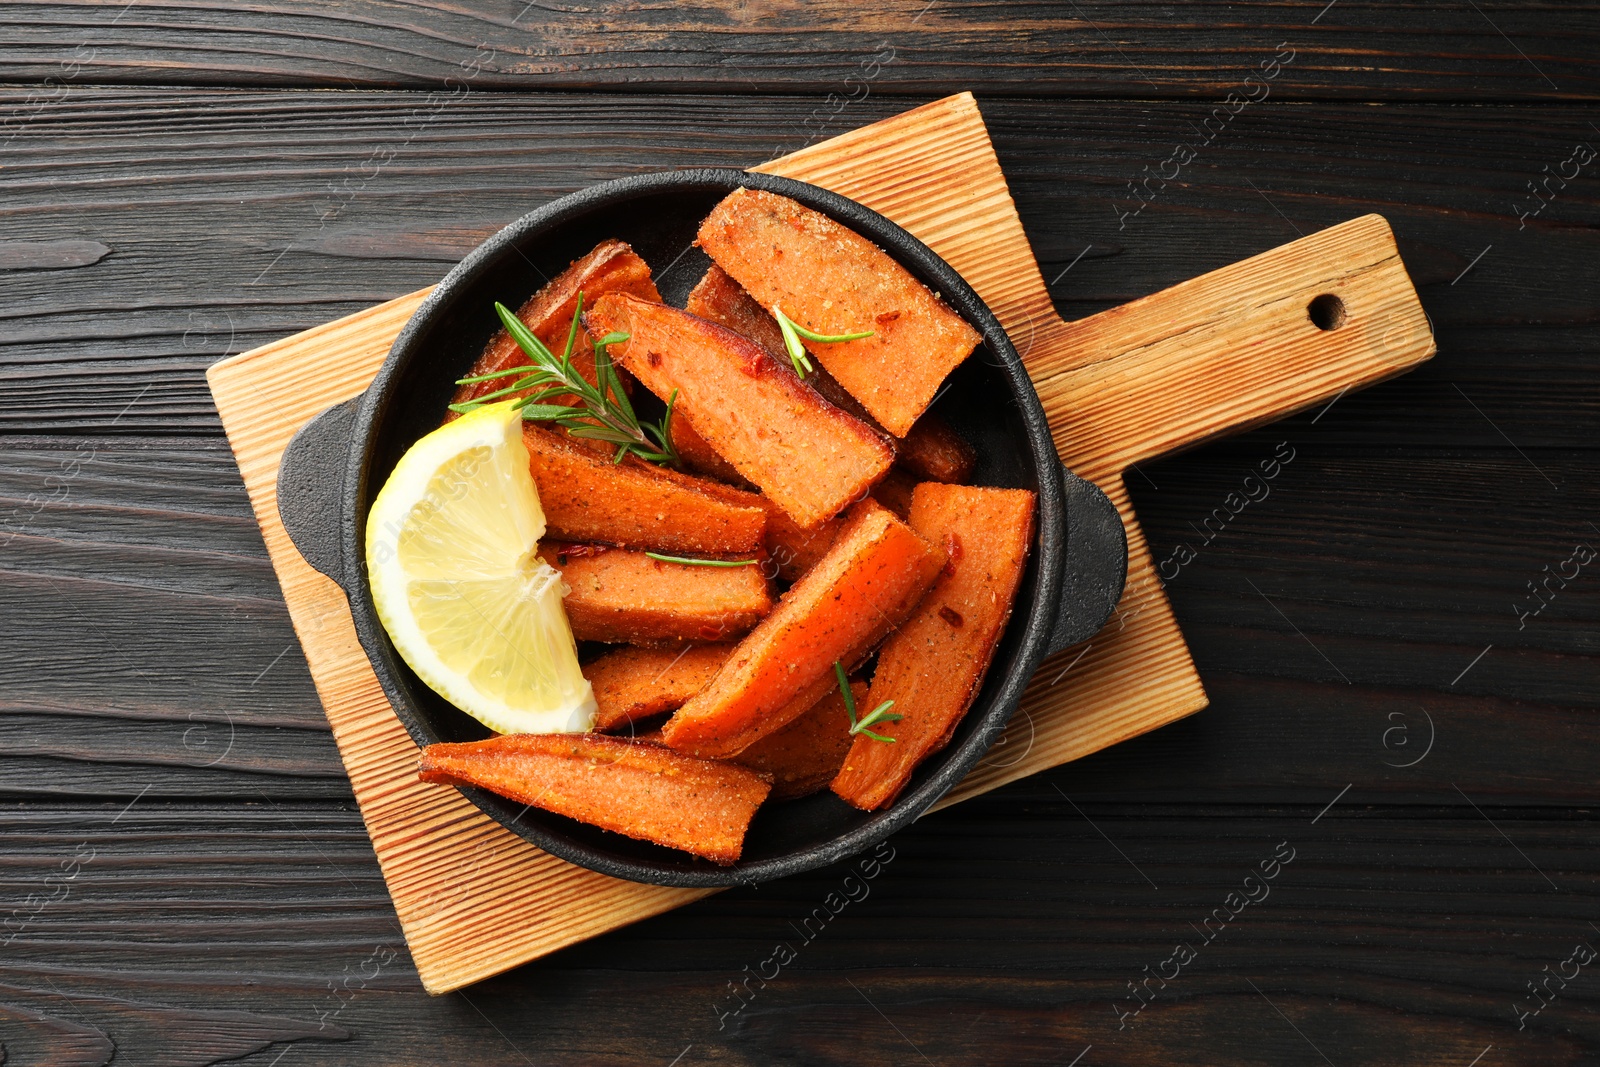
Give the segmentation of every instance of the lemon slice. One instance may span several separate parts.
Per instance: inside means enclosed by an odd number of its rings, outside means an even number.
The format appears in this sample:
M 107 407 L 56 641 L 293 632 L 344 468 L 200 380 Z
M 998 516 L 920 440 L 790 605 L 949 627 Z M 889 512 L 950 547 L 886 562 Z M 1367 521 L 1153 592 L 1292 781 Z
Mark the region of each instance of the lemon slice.
M 597 708 L 590 685 L 580 672 L 573 635 L 562 605 L 563 586 L 559 573 L 534 555 L 546 526 L 521 431 L 522 416 L 506 402 L 478 409 L 424 436 L 405 453 L 374 501 L 366 524 L 366 559 L 376 612 L 402 657 L 428 686 L 498 733 L 582 732 L 590 729 Z

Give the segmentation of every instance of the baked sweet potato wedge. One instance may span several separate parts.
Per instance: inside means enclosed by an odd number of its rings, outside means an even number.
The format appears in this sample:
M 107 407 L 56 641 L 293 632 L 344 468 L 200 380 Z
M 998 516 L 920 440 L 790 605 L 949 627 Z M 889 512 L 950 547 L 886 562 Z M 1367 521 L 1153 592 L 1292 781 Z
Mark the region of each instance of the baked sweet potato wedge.
M 623 647 L 608 652 L 582 667 L 582 673 L 591 684 L 597 707 L 593 728 L 597 732 L 609 732 L 659 713 L 675 710 L 709 682 L 732 651 L 731 644 L 709 644 L 662 649 Z
M 903 438 L 929 405 L 949 372 L 970 354 L 981 338 L 977 332 L 879 247 L 839 223 L 789 198 L 761 190 L 737 189 L 711 210 L 698 231 L 698 244 L 764 308 L 778 307 L 796 324 L 824 335 L 873 330 L 872 337 L 840 343 L 804 342 L 808 350 L 892 434 Z
M 768 310 L 762 307 L 749 292 L 721 267 L 713 262 L 705 274 L 688 295 L 684 308 L 690 313 L 725 326 L 756 342 L 777 357 L 788 360 L 787 353 L 780 328 Z
M 771 788 L 763 776 L 735 764 L 694 759 L 663 747 L 593 734 L 503 735 L 475 742 L 428 745 L 422 752 L 418 776 L 425 782 L 480 787 L 516 801 L 638 839 L 693 853 L 719 864 L 731 864 L 739 858 L 748 824 Z
M 753 486 L 698 433 L 686 419 L 674 418 L 670 425 L 671 440 L 685 466 L 691 471 L 736 487 L 748 489 Z
M 913 492 L 919 480 L 902 468 L 896 467 L 871 490 L 871 497 L 903 519 L 909 519 Z
M 881 648 L 868 699 L 858 706 L 871 709 L 890 699 L 901 720 L 874 726 L 874 730 L 896 740 L 888 744 L 858 735 L 832 789 L 855 807 L 873 811 L 895 800 L 919 762 L 943 747 L 977 695 L 1007 621 L 1032 541 L 1035 500 L 1031 491 L 921 483 L 913 493 L 910 522 L 921 536 L 944 547 L 948 563 L 914 614 Z
M 842 695 L 836 686 L 807 711 L 781 729 L 760 739 L 732 758 L 733 762 L 769 776 L 772 782 L 771 800 L 797 799 L 826 789 L 841 767 L 851 747 L 850 723 Z M 868 685 L 858 680 L 850 686 L 858 707 L 868 699 Z
M 559 356 L 563 352 L 580 291 L 588 304 L 607 292 L 624 292 L 646 301 L 661 302 L 648 266 L 624 241 L 606 240 L 572 264 L 531 297 L 517 312 L 517 316 L 538 339 Z M 462 377 L 476 377 L 528 364 L 528 357 L 503 328 L 495 333 L 468 374 Z M 465 403 L 513 384 L 510 378 L 498 378 L 458 386 L 451 403 Z M 594 382 L 593 343 L 581 327 L 573 349 L 573 365 L 587 381 Z M 452 411 L 445 421 L 458 417 Z
M 752 339 L 781 360 L 788 358 L 777 320 L 719 266 L 713 263 L 687 299 L 686 311 L 725 326 Z M 969 444 L 935 414 L 926 411 L 902 438 L 892 441 L 896 451 L 896 466 L 908 469 L 918 479 L 964 484 L 976 466 L 976 453 Z M 804 380 L 832 404 L 881 431 L 882 427 L 865 409 L 824 367 L 818 367 Z M 706 472 L 720 477 L 714 469 Z
M 665 401 L 677 393 L 676 416 L 689 422 L 705 441 L 803 527 L 812 528 L 837 514 L 886 472 L 893 458 L 892 449 L 867 426 L 827 403 L 763 348 L 734 331 L 674 308 L 615 293 L 601 297 L 583 316 L 590 332 L 628 334 L 630 340 L 613 345 L 610 352 L 647 388 Z
M 524 423 L 523 437 L 530 456 L 530 467 L 546 517 L 549 537 L 569 541 L 596 541 L 672 554 L 719 555 L 756 552 L 762 545 L 768 514 L 753 498 L 741 504 L 716 491 L 725 488 L 628 457 L 621 464 L 576 443 L 563 433 Z
M 937 415 L 927 411 L 918 419 L 904 439 L 897 442 L 897 464 L 921 479 L 954 484 L 966 484 L 976 467 L 977 455 L 973 447 Z
M 944 552 L 869 498 L 854 505 L 829 552 L 785 594 L 776 608 L 742 641 L 709 685 L 684 704 L 662 730 L 665 742 L 674 749 L 705 757 L 730 757 L 801 715 L 834 684 L 830 675 L 836 660 L 850 666 L 911 613 L 944 564 Z
M 657 560 L 642 552 L 597 545 L 554 542 L 540 546 L 539 556 L 560 571 L 569 590 L 563 602 L 576 639 L 647 645 L 726 641 L 746 633 L 773 608 L 768 583 L 759 564 L 735 567 L 689 565 Z
M 831 519 L 815 527 L 807 529 L 800 526 L 781 509 L 766 498 L 760 498 L 768 509 L 767 524 L 764 543 L 768 557 L 780 577 L 787 581 L 797 580 L 823 558 L 835 540 L 844 521 L 842 516 Z
M 769 578 L 775 573 L 786 581 L 794 581 L 824 556 L 836 537 L 843 520 L 842 515 L 811 528 L 801 527 L 769 497 L 713 482 L 703 481 L 699 484 L 703 491 L 736 507 L 758 507 L 766 513 L 764 545 L 768 559 L 766 563 Z

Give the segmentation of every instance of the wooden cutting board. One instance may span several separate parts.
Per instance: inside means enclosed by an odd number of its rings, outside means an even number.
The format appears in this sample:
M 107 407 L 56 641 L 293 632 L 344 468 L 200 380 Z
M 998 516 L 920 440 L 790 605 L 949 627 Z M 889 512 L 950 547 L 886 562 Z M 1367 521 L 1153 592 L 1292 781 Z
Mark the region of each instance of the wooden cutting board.
M 1207 700 L 1122 484 L 1129 465 L 1287 415 L 1404 371 L 1435 351 L 1430 329 L 1384 219 L 1361 217 L 1116 309 L 1069 324 L 1057 317 L 973 97 L 962 93 L 833 139 L 757 168 L 826 187 L 882 212 L 928 244 L 966 278 L 1004 324 L 1036 383 L 1065 464 L 1103 487 L 1125 518 L 1130 558 L 1126 591 L 1113 619 L 1097 637 L 1045 661 L 1002 743 L 940 804 L 948 805 L 1198 712 Z M 453 789 L 419 784 L 415 776 L 417 748 L 392 712 L 356 638 L 344 593 L 300 558 L 279 522 L 274 489 L 280 455 L 294 433 L 317 413 L 365 389 L 427 289 L 217 363 L 207 376 L 422 981 L 431 993 L 443 993 L 711 892 L 640 885 L 585 871 L 544 853 L 493 822 Z

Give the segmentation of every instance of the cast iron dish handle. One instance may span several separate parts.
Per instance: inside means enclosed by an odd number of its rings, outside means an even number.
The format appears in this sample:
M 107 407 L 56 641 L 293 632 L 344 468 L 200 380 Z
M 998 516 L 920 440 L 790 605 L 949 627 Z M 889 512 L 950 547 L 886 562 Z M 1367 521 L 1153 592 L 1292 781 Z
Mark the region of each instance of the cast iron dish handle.
M 1050 655 L 1094 636 L 1106 623 L 1121 598 L 1125 583 L 1127 563 L 1126 531 L 1116 507 L 1098 486 L 1063 467 L 1067 528 L 1065 560 L 1061 586 L 1062 598 L 1045 654 Z
M 348 590 L 341 557 L 340 533 L 343 480 L 349 456 L 351 429 L 361 397 L 356 397 L 325 410 L 298 431 L 281 456 L 276 498 L 282 523 L 297 549 L 311 566 Z M 1063 468 L 1069 533 L 1062 587 L 1064 592 L 1047 650 L 1051 654 L 1094 636 L 1110 616 L 1122 593 L 1126 571 L 1125 529 L 1114 505 L 1097 486 Z
M 277 486 L 277 500 L 280 519 L 295 547 L 312 567 L 348 590 L 343 571 L 340 531 L 345 470 L 348 465 L 352 427 L 362 396 L 358 395 L 323 411 L 295 434 L 281 457 Z

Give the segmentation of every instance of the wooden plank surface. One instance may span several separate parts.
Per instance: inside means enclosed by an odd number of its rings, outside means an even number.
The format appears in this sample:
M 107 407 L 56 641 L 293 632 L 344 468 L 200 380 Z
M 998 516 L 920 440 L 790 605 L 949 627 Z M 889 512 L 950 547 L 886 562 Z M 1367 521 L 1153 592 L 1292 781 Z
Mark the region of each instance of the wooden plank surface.
M 1565 487 L 1562 494 L 1529 486 L 1539 476 L 1513 451 L 1341 447 L 1334 420 L 1358 416 L 1349 397 L 1315 425 L 1311 414 L 1142 469 L 1129 480 L 1132 498 L 1159 562 L 1189 544 L 1199 555 L 1166 587 L 1213 701 L 1202 721 L 1181 724 L 1077 766 L 1078 790 L 1093 799 L 1218 802 L 1245 788 L 1262 803 L 1310 802 L 1324 785 L 1319 773 L 1355 780 L 1390 803 L 1458 804 L 1449 763 L 1431 759 L 1408 771 L 1383 769 L 1385 729 L 1407 721 L 1415 739 L 1428 731 L 1418 709 L 1471 727 L 1449 733 L 1455 757 L 1503 803 L 1600 803 L 1585 748 L 1550 743 L 1582 725 L 1591 692 L 1599 603 L 1581 584 L 1522 629 L 1512 609 L 1521 583 L 1583 539 L 1600 475 L 1592 451 L 1536 449 L 1530 455 Z M 206 439 L 61 439 L 12 437 L 0 467 L 0 498 L 7 502 L 0 629 L 17 656 L 0 664 L 8 741 L 0 769 L 0 793 L 26 795 L 233 797 L 248 801 L 350 797 L 337 755 L 232 460 L 223 442 Z M 1252 503 L 1208 543 L 1193 529 L 1286 441 L 1295 452 L 1265 499 Z M 166 732 L 161 758 L 104 743 L 106 731 L 130 722 Z M 1266 572 L 1276 584 L 1261 587 L 1334 659 L 1354 690 L 1248 586 Z M 1026 715 L 991 761 L 1006 764 L 1030 741 Z M 86 465 L 65 494 L 45 483 L 75 458 Z M 1497 648 L 1453 687 L 1455 675 L 1490 642 Z M 1380 411 L 1397 382 L 1378 387 L 1371 401 Z M 187 654 L 177 662 L 164 653 L 181 642 Z M 1332 575 L 1341 595 L 1323 594 Z
M 904 0 L 869 7 L 840 2 L 728 4 L 710 3 L 552 5 L 506 0 L 474 5 L 298 0 L 262 5 L 210 1 L 176 4 L 37 0 L 0 7 L 0 79 L 42 83 L 46 97 L 85 83 L 354 87 L 402 87 L 439 92 L 617 88 L 680 92 L 806 92 L 812 127 L 824 126 L 843 102 L 880 94 L 947 93 L 952 85 L 991 95 L 1223 98 L 1280 53 L 1289 63 L 1272 93 L 1285 98 L 1494 100 L 1595 99 L 1600 83 L 1592 58 L 1600 46 L 1600 9 L 1588 2 L 1551 6 L 1526 0 L 1485 0 L 1474 4 L 1207 2 L 1172 7 L 1147 0 L 1011 3 Z
M 430 284 L 479 241 L 523 212 L 585 185 L 658 166 L 753 165 L 803 144 L 804 102 L 755 96 L 731 108 L 712 99 L 476 95 L 450 107 L 425 126 L 406 125 L 415 101 L 405 94 L 113 91 L 85 89 L 37 118 L 6 149 L 1 217 L 12 240 L 101 243 L 110 253 L 87 267 L 6 272 L 6 329 L 0 332 L 0 430 L 13 433 L 220 433 L 202 372 L 216 360 Z M 1557 168 L 1600 122 L 1600 109 L 1253 104 L 1227 135 L 1123 228 L 1118 213 L 1135 205 L 1127 183 L 1164 162 L 1206 109 L 1138 103 L 983 101 L 984 115 L 1053 299 L 1066 319 L 1080 319 L 1364 213 L 1386 215 L 1448 355 L 1391 384 L 1408 416 L 1394 419 L 1358 393 L 1341 402 L 1343 418 L 1318 424 L 1349 443 L 1406 446 L 1502 444 L 1465 419 L 1461 387 L 1521 446 L 1586 447 L 1593 424 L 1561 416 L 1596 410 L 1588 375 L 1596 321 L 1591 266 L 1600 251 L 1600 185 L 1576 181 L 1520 231 L 1516 205 L 1533 203 L 1524 186 L 1548 162 Z M 879 120 L 904 105 L 872 99 L 845 113 L 851 122 Z M 413 138 L 399 157 L 372 173 L 364 167 Z
M 26 847 L 7 842 L 0 915 L 10 916 L 89 832 L 126 835 L 0 956 L 0 1036 L 11 1062 L 209 1062 L 228 1051 L 201 1044 L 221 1025 L 173 1009 L 250 1012 L 230 1032 L 282 1034 L 325 1019 L 348 1039 L 294 1040 L 234 1061 L 254 1065 L 480 1062 L 1324 1063 L 1268 1000 L 1339 1064 L 1584 1063 L 1597 1055 L 1595 999 L 1581 978 L 1521 1030 L 1513 1006 L 1566 957 L 1596 910 L 1580 870 L 1593 845 L 1596 587 L 1578 581 L 1520 630 L 1513 607 L 1585 534 L 1599 504 L 1594 275 L 1599 206 L 1590 173 L 1518 229 L 1528 181 L 1595 142 L 1593 107 L 1492 106 L 1550 90 L 1516 50 L 1546 59 L 1593 53 L 1590 7 L 1479 5 L 1333 5 L 1268 99 L 1251 105 L 1123 231 L 1116 212 L 1133 205 L 1126 183 L 1158 169 L 1265 50 L 1288 38 L 1277 24 L 1308 23 L 1327 5 L 1152 9 L 1078 5 L 1165 93 L 1109 66 L 1112 51 L 1096 33 L 1016 64 L 1051 7 L 933 8 L 956 65 L 935 71 L 929 52 L 890 64 L 869 97 L 829 115 L 860 58 L 797 44 L 781 22 L 761 59 L 793 80 L 760 95 L 707 69 L 726 54 L 689 32 L 659 37 L 671 63 L 635 95 L 471 92 L 419 126 L 426 91 L 350 93 L 374 66 L 438 81 L 476 46 L 435 37 L 442 60 L 427 71 L 403 52 L 416 20 L 330 18 L 300 48 L 292 32 L 250 38 L 239 22 L 293 30 L 281 6 L 6 5 L 0 59 L 34 62 L 35 78 L 96 48 L 127 64 L 0 91 L 0 625 L 7 628 L 2 713 L 44 716 L 0 753 L 7 825 L 35 827 Z M 985 85 L 984 112 L 1051 293 L 1066 318 L 1080 318 L 1333 223 L 1377 210 L 1394 222 L 1441 354 L 1414 373 L 1254 434 L 1139 467 L 1128 487 L 1160 560 L 1187 541 L 1200 549 L 1167 587 L 1213 706 L 1176 725 L 924 819 L 895 842 L 900 857 L 728 1029 L 718 1030 L 714 1005 L 849 872 L 836 870 L 724 894 L 518 970 L 457 996 L 430 999 L 405 964 L 348 785 L 314 776 L 201 766 L 213 757 L 120 750 L 122 715 L 183 718 L 224 706 L 263 722 L 320 715 L 281 604 L 271 613 L 241 599 L 273 583 L 200 373 L 222 356 L 427 284 L 483 235 L 556 194 L 648 166 L 759 161 L 903 107 L 914 59 L 924 98 Z M 1336 843 L 1251 909 L 1127 1033 L 1112 1007 L 1272 844 L 1353 788 L 1312 827 Z M 1210 544 L 1196 526 L 1286 437 L 1298 451 L 1270 495 L 1237 515 Z M 117 79 L 258 86 L 275 72 L 344 92 L 259 92 L 100 88 Z M 61 490 L 64 460 L 80 443 L 99 448 L 93 489 Z M 315 241 L 332 190 L 347 178 L 361 192 Z M 304 753 L 308 767 L 333 755 L 317 730 L 276 751 Z M 616 10 L 618 36 L 665 9 Z M 361 172 L 378 150 L 400 150 L 375 178 Z M 1414 767 L 1431 713 L 1436 743 Z
M 1565 960 L 1600 904 L 1595 826 L 1552 811 L 1460 810 L 1372 805 L 1357 787 L 1318 820 L 1340 785 L 1300 806 L 1090 804 L 1067 768 L 942 811 L 895 837 L 882 870 L 807 943 L 795 931 L 853 872 L 832 867 L 753 889 L 736 889 L 611 934 L 448 998 L 424 998 L 391 918 L 359 817 L 352 811 L 139 804 L 113 826 L 122 805 L 0 807 L 8 891 L 33 886 L 81 843 L 96 853 L 69 895 L 41 912 L 0 968 L 0 1001 L 113 1037 L 134 1062 L 176 1063 L 207 1035 L 195 1017 L 137 1026 L 156 1011 L 243 1011 L 287 1041 L 242 1063 L 435 1064 L 443 1057 L 482 1064 L 723 1062 L 922 1063 L 914 1048 L 936 1063 L 1059 1064 L 1094 1046 L 1081 1063 L 1322 1063 L 1307 1038 L 1338 1064 L 1465 1066 L 1488 1046 L 1499 1065 L 1580 1065 L 1600 1043 L 1600 999 L 1578 981 L 1520 1032 L 1512 1008 L 1547 963 Z M 1193 930 L 1283 844 L 1291 855 L 1261 902 L 1244 908 L 1206 945 Z M 1199 958 L 1121 1030 L 1116 1009 L 1133 1005 L 1127 986 L 1188 941 Z M 779 941 L 798 954 L 734 1016 L 728 986 L 759 966 Z M 4 1019 L 5 1041 L 46 1043 L 43 1021 Z M 328 1023 L 320 1041 L 289 1030 Z M 952 878 L 953 857 L 981 876 Z M 118 882 L 145 886 L 142 900 Z

